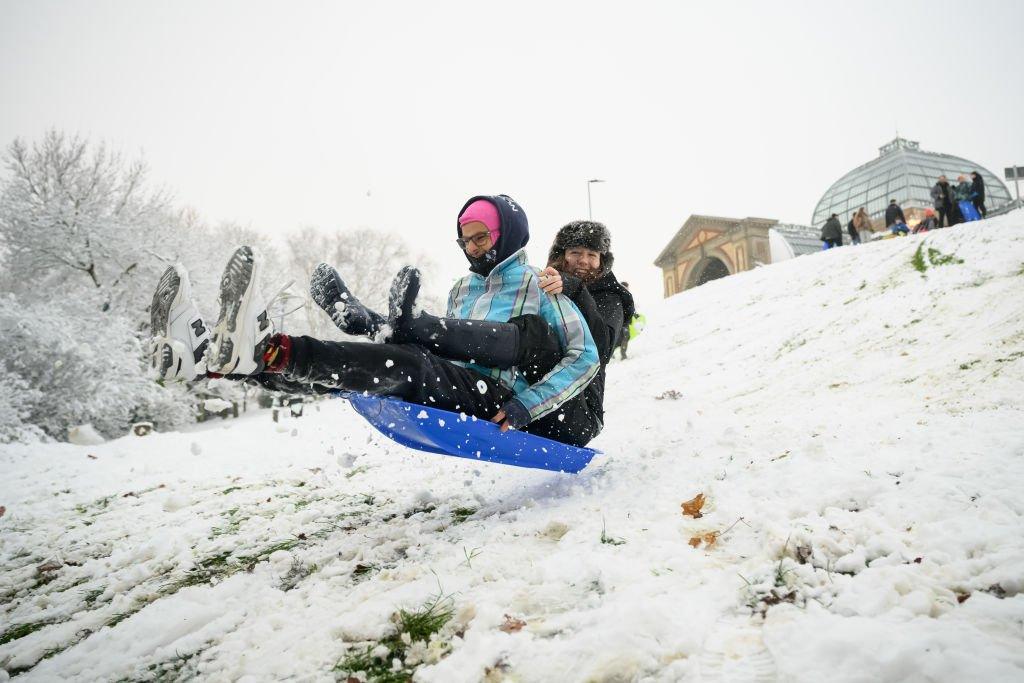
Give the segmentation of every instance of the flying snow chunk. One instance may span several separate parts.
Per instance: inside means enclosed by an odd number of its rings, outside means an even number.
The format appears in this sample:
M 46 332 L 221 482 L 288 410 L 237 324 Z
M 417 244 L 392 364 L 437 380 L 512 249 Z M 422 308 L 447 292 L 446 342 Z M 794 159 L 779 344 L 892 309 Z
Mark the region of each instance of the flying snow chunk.
M 173 512 L 183 508 L 189 505 L 189 501 L 184 495 L 178 494 L 171 494 L 164 500 L 162 508 L 166 512 Z
M 426 419 L 429 417 L 426 411 L 425 410 L 421 410 L 416 416 L 417 419 Z
M 202 452 L 202 448 L 198 441 L 193 441 L 190 445 L 190 452 L 194 455 L 200 455 Z
M 438 419 L 438 424 L 440 427 L 444 427 L 446 423 L 445 424 L 445 420 L 441 419 Z
M 387 359 L 385 365 L 388 369 L 394 366 L 394 361 L 390 359 Z
M 68 428 L 68 441 L 73 444 L 86 446 L 103 444 L 106 440 L 96 430 L 91 424 L 83 424 Z
M 487 394 L 487 385 L 483 380 L 478 380 L 476 386 L 480 394 Z

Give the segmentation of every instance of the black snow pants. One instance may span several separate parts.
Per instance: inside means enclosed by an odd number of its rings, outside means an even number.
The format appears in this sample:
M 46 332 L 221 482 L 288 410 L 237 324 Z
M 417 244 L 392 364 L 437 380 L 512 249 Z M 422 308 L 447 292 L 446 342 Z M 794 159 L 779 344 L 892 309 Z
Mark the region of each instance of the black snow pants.
M 491 419 L 514 394 L 498 381 L 434 355 L 423 347 L 412 344 L 384 344 L 324 341 L 304 336 L 292 337 L 291 360 L 282 374 L 262 373 L 249 379 L 266 389 L 291 393 L 322 394 L 338 389 L 394 397 L 409 402 L 467 414 L 482 419 Z M 583 446 L 600 432 L 602 424 L 581 393 L 554 411 L 529 424 L 523 431 L 573 445 Z M 556 335 L 544 319 L 534 314 L 511 319 L 519 329 L 519 342 L 523 350 L 521 357 L 525 375 L 530 384 L 538 381 L 560 361 L 563 355 Z
M 292 345 L 290 362 L 282 373 L 262 373 L 251 378 L 258 384 L 268 389 L 292 393 L 321 394 L 336 390 L 344 390 L 381 396 L 391 396 L 408 402 L 466 414 L 488 420 L 514 395 L 499 382 L 435 356 L 419 346 L 410 344 L 385 344 L 325 341 L 305 336 L 290 337 Z

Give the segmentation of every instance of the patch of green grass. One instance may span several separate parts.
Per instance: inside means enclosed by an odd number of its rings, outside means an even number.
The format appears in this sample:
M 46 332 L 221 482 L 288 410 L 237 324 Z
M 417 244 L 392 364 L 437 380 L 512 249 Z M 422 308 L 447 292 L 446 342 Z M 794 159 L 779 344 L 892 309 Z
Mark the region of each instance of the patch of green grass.
M 346 479 L 350 479 L 369 470 L 369 467 L 365 465 L 361 465 L 354 468 L 348 472 L 344 475 Z
M 91 606 L 95 603 L 98 598 L 105 592 L 107 586 L 101 586 L 100 588 L 94 589 L 87 592 L 84 598 L 85 605 Z
M 279 550 L 289 550 L 305 542 L 297 537 L 280 541 L 265 547 L 252 554 L 247 555 L 233 556 L 232 551 L 226 551 L 203 560 L 181 577 L 165 585 L 162 591 L 162 595 L 169 595 L 187 587 L 221 581 L 241 571 L 251 571 L 255 565 L 268 559 L 270 555 Z
M 0 645 L 25 637 L 53 623 L 49 621 L 40 621 L 40 622 L 17 624 L 12 626 L 0 634 Z
M 950 255 L 944 254 L 937 249 L 929 246 L 925 252 L 925 244 L 923 241 L 916 250 L 911 260 L 911 264 L 917 272 L 924 274 L 930 265 L 934 267 L 953 264 L 961 264 L 965 262 L 954 255 Z
M 968 370 L 975 365 L 981 362 L 980 358 L 975 360 L 965 363 L 960 364 L 959 369 L 964 370 Z
M 368 683 L 410 683 L 416 670 L 416 665 L 406 665 L 407 650 L 416 642 L 428 643 L 453 617 L 454 611 L 450 598 L 439 595 L 415 611 L 400 610 L 391 617 L 395 627 L 394 632 L 377 643 L 371 644 L 348 654 L 333 669 L 344 678 L 358 673 L 364 674 Z M 397 670 L 392 667 L 392 660 L 401 660 L 402 664 Z
M 405 518 L 407 519 L 417 514 L 423 513 L 427 514 L 432 512 L 436 510 L 436 506 L 432 504 L 427 505 L 413 508 L 403 513 Z
M 90 503 L 82 503 L 75 506 L 75 511 L 81 515 L 85 515 L 90 513 L 94 516 L 107 508 L 112 500 L 118 497 L 115 493 L 107 496 L 101 497 Z M 86 521 L 85 525 L 91 525 L 91 522 Z
M 300 560 L 294 560 L 292 565 L 288 572 L 281 578 L 279 586 L 281 590 L 286 592 L 292 590 L 302 581 L 309 576 L 319 570 L 316 564 L 305 565 Z
M 235 507 L 226 511 L 223 515 L 226 518 L 224 526 L 212 527 L 210 535 L 210 539 L 223 535 L 232 535 L 237 534 L 240 528 L 240 524 L 248 518 L 238 515 L 239 508 Z
M 942 254 L 939 250 L 929 247 L 928 252 L 928 259 L 933 266 L 939 266 L 953 264 L 962 264 L 965 262 L 954 255 L 948 255 Z
M 361 563 L 356 565 L 352 572 L 352 576 L 355 578 L 363 578 L 376 571 L 379 571 L 380 565 L 372 563 L 363 564 Z
M 600 542 L 603 544 L 607 544 L 615 546 L 622 545 L 626 544 L 626 540 L 609 536 L 606 532 L 605 526 L 603 522 L 602 526 L 602 530 L 600 538 Z
M 221 491 L 221 495 L 227 495 L 235 491 L 242 490 L 242 486 L 231 486 Z
M 115 614 L 105 622 L 105 625 L 112 628 L 118 624 L 125 620 L 139 611 L 149 603 L 146 602 L 125 612 Z
M 452 518 L 455 523 L 463 523 L 471 516 L 477 512 L 477 508 L 460 506 L 451 511 Z
M 924 243 L 922 242 L 916 250 L 911 260 L 911 264 L 916 271 L 923 274 L 926 272 L 928 266 L 925 261 L 924 250 Z

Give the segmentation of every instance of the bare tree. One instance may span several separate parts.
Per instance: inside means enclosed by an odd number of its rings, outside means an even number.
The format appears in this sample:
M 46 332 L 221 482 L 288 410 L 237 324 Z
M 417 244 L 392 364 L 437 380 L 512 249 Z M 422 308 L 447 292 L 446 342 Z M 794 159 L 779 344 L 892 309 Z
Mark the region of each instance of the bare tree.
M 8 147 L 5 160 L 10 176 L 0 188 L 0 242 L 2 246 L 4 287 L 38 299 L 60 295 L 76 295 L 104 310 L 131 310 L 144 300 L 144 290 L 161 266 L 157 253 L 165 246 L 163 240 L 176 226 L 170 198 L 165 192 L 147 188 L 145 166 L 141 161 L 125 162 L 119 154 L 109 152 L 103 144 L 92 146 L 85 140 L 51 130 L 31 149 L 18 138 Z

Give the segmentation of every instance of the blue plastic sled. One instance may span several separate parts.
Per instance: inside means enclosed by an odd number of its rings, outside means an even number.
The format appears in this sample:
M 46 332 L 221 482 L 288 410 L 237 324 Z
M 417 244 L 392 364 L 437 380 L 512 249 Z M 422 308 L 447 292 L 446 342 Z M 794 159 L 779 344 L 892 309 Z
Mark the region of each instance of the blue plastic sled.
M 980 213 L 970 200 L 962 200 L 958 202 L 958 204 L 961 214 L 966 222 L 981 220 Z
M 486 420 L 389 398 L 343 392 L 337 392 L 339 396 L 348 400 L 356 411 L 376 429 L 393 441 L 413 449 L 447 455 L 522 467 L 573 473 L 581 471 L 599 451 L 574 446 L 515 430 L 501 433 L 498 426 Z

